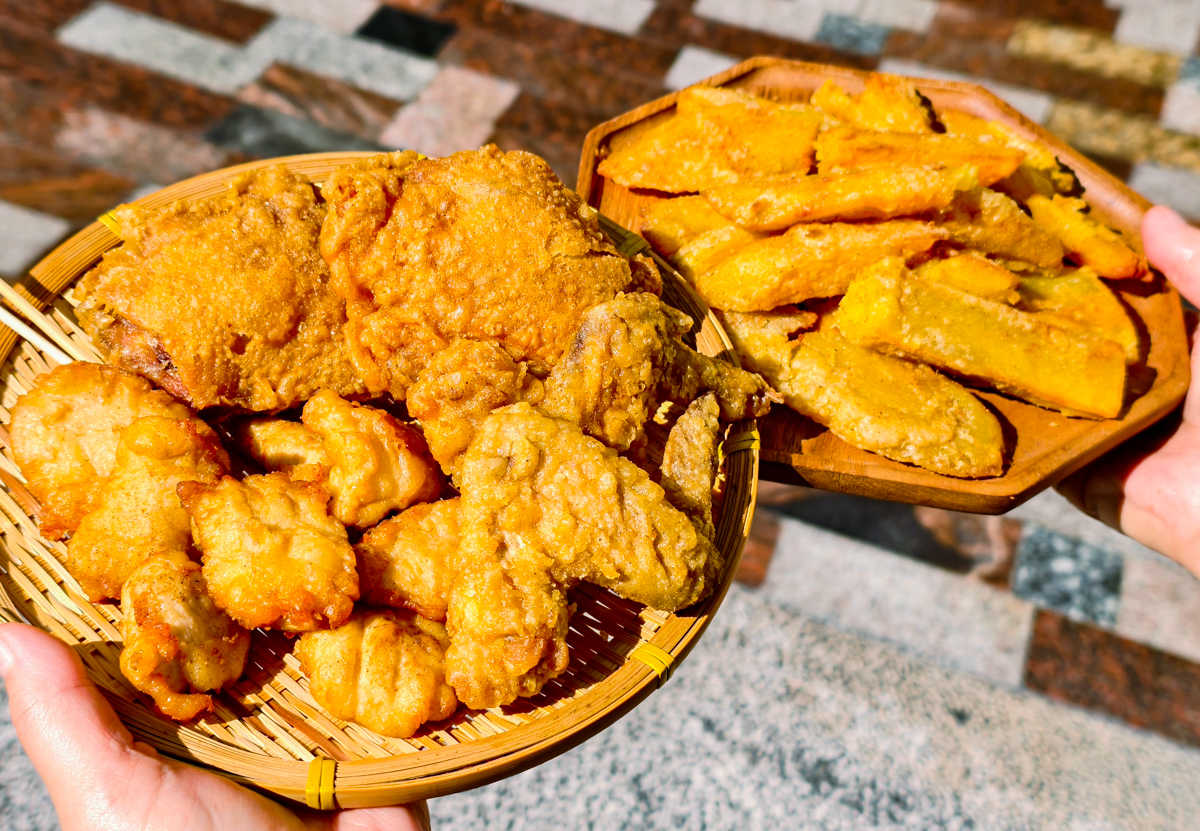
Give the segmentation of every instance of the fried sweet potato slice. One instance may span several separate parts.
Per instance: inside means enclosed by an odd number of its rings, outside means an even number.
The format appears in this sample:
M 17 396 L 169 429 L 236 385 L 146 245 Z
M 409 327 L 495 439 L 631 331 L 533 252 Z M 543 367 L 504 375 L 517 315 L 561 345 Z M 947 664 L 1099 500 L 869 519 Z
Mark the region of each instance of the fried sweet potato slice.
M 960 194 L 949 207 L 938 214 L 938 225 L 948 232 L 952 241 L 1002 259 L 1026 262 L 1048 271 L 1061 271 L 1064 251 L 1058 240 L 1026 215 L 1015 202 L 1006 195 L 987 189 L 979 189 L 968 193 Z
M 1120 301 L 1092 270 L 1085 267 L 1059 276 L 1028 276 L 1021 279 L 1019 308 L 1038 313 L 1039 317 L 1064 328 L 1074 329 L 1118 343 L 1124 351 L 1127 364 L 1137 363 L 1140 353 L 1140 344 L 1137 330 Z
M 1027 203 L 1034 220 L 1045 229 L 1060 240 L 1065 250 L 1080 264 L 1091 268 L 1101 277 L 1112 279 L 1125 279 L 1138 277 L 1148 272 L 1145 260 L 1128 246 L 1117 233 L 1085 213 L 1087 206 L 1083 200 L 1055 195 L 1052 199 L 1036 194 L 1028 198 Z
M 901 259 L 887 258 L 854 280 L 837 310 L 837 326 L 853 343 L 932 365 L 993 386 L 1035 404 L 1068 413 L 1114 418 L 1123 406 L 1126 371 L 1123 349 L 1112 341 L 1085 336 L 1054 325 L 1030 313 L 934 283 L 912 278 Z
M 1073 171 L 1061 163 L 1048 147 L 1038 142 L 1025 139 L 1005 124 L 995 121 L 988 121 L 957 110 L 945 110 L 938 117 L 950 135 L 969 137 L 979 140 L 997 139 L 1009 147 L 1026 153 L 1025 159 L 1014 173 L 997 184 L 998 188 L 1022 200 L 1033 191 L 1049 196 L 1056 192 L 1064 194 L 1078 192 L 1080 185 Z
M 873 167 L 845 173 L 773 178 L 711 188 L 701 193 L 715 210 L 740 227 L 754 231 L 779 231 L 800 223 L 826 221 L 877 220 L 917 214 L 947 207 L 958 193 L 974 189 L 977 185 L 974 168 L 967 166 L 941 168 L 900 165 L 895 167 Z
M 1007 146 L 995 139 L 988 141 L 942 134 L 923 135 L 861 131 L 846 127 L 838 127 L 822 134 L 815 143 L 820 174 L 875 165 L 951 166 L 970 165 L 976 167 L 979 183 L 987 186 L 1013 173 L 1025 157 L 1025 153 Z
M 695 286 L 698 293 L 711 307 L 740 311 L 768 310 L 781 305 L 843 294 L 854 276 L 865 268 L 885 257 L 898 256 L 907 259 L 926 252 L 937 242 L 947 238 L 946 232 L 931 224 L 912 220 L 893 220 L 874 224 L 828 223 L 796 226 L 783 235 L 759 240 L 744 247 L 717 265 L 696 275 Z
M 1002 471 L 1004 442 L 999 422 L 969 390 L 924 365 L 855 345 L 844 338 L 834 323 L 836 315 L 825 317 L 819 330 L 790 339 L 791 334 L 807 321 L 788 312 L 737 313 L 724 311 L 720 316 L 745 366 L 763 374 L 783 395 L 788 406 L 830 429 L 834 434 L 855 447 L 952 477 L 974 478 L 999 475 Z
M 679 94 L 676 115 L 616 150 L 597 167 L 600 174 L 627 187 L 649 188 L 676 193 L 693 192 L 716 185 L 794 172 L 805 173 L 812 167 L 813 141 L 824 120 L 820 113 L 778 104 L 727 89 L 715 94 L 706 88 L 689 88 Z
M 867 78 L 863 92 L 856 96 L 850 96 L 839 86 L 832 81 L 827 81 L 812 96 L 810 104 L 822 111 L 854 126 L 872 131 L 920 134 L 933 134 L 929 110 L 910 83 L 898 77 L 878 74 L 873 74 Z
M 685 245 L 705 233 L 729 227 L 732 223 L 713 208 L 705 197 L 697 195 L 660 200 L 647 205 L 641 211 L 642 222 L 640 232 L 662 256 L 669 258 Z
M 968 252 L 946 259 L 930 260 L 917 268 L 913 273 L 918 277 L 978 296 L 1013 306 L 1019 298 L 1016 290 L 1022 279 L 1007 269 L 975 253 Z

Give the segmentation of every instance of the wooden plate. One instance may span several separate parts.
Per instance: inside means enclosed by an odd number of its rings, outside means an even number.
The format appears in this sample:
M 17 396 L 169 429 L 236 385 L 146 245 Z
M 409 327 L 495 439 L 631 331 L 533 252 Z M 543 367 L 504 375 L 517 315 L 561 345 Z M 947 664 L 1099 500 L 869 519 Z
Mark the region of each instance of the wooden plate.
M 979 394 L 1000 417 L 1008 438 L 1009 462 L 1002 476 L 978 480 L 955 479 L 889 460 L 847 444 L 808 418 L 778 404 L 760 423 L 763 477 L 778 481 L 890 500 L 979 513 L 1004 513 L 1168 414 L 1183 400 L 1190 382 L 1190 369 L 1180 296 L 1164 279 L 1151 285 L 1129 282 L 1113 286 L 1134 314 L 1150 349 L 1144 365 L 1130 372 L 1141 392 L 1117 419 L 1095 420 L 1071 418 L 988 390 Z M 1139 242 L 1140 220 L 1150 204 L 1118 180 L 980 86 L 952 81 L 914 80 L 918 90 L 932 101 L 936 110 L 957 109 L 985 119 L 1003 122 L 1024 137 L 1044 142 L 1078 174 L 1094 214 Z M 615 147 L 673 112 L 676 92 L 595 127 L 585 139 L 577 189 L 587 202 L 628 229 L 641 231 L 640 208 L 663 197 L 657 192 L 626 188 L 597 174 L 598 163 Z M 735 88 L 778 100 L 803 102 L 826 80 L 834 80 L 850 93 L 858 93 L 870 72 L 758 56 L 700 83 Z

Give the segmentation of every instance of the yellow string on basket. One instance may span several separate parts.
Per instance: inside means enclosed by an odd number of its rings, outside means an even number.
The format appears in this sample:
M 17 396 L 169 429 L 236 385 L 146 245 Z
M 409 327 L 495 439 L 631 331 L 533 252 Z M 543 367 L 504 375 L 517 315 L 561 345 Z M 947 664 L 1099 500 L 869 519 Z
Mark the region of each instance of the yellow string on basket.
M 319 757 L 313 759 L 309 767 L 305 794 L 307 807 L 323 810 L 333 810 L 336 806 L 334 794 L 334 783 L 336 771 L 336 761 L 328 758 Z
M 662 686 L 670 677 L 673 671 L 673 665 L 674 659 L 672 655 L 659 647 L 649 643 L 642 643 L 631 653 L 631 657 L 640 660 L 652 669 L 658 677 L 658 687 Z
M 120 225 L 111 211 L 109 211 L 97 218 L 100 223 L 113 233 L 119 236 Z
M 733 453 L 743 450 L 751 450 L 758 449 L 761 445 L 760 435 L 757 429 L 730 435 L 718 448 L 718 463 L 722 461 Z

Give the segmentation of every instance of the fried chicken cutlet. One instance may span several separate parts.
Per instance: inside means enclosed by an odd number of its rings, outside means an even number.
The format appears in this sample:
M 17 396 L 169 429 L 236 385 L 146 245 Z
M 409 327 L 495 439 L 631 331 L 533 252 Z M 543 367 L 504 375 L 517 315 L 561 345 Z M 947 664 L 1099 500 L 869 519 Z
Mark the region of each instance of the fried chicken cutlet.
M 183 420 L 192 416 L 189 409 L 164 392 L 154 389 L 145 379 L 115 368 L 92 363 L 76 362 L 60 366 L 37 378 L 32 389 L 18 399 L 13 407 L 10 429 L 14 458 L 26 480 L 27 488 L 44 509 L 38 530 L 48 539 L 62 539 L 77 528 L 84 517 L 97 507 L 102 487 L 113 469 L 121 431 L 137 418 L 154 415 Z
M 142 375 L 197 409 L 218 406 L 254 411 L 278 411 L 305 400 L 322 387 L 347 395 L 364 392 L 348 356 L 342 329 L 346 321 L 344 302 L 330 290 L 327 266 L 318 252 L 317 239 L 325 213 L 309 180 L 278 165 L 238 176 L 223 196 L 182 201 L 154 210 L 125 205 L 114 212 L 123 242 L 85 275 L 76 290 L 79 322 L 110 363 Z
M 347 303 L 347 342 L 356 368 L 370 391 L 403 399 L 425 365 L 457 337 L 497 341 L 517 360 L 527 361 L 539 372 L 549 371 L 569 345 L 584 312 L 622 291 L 660 291 L 659 273 L 647 258 L 626 259 L 602 234 L 594 213 L 557 179 L 544 160 L 523 151 L 503 152 L 490 145 L 478 151 L 461 152 L 442 159 L 422 159 L 413 152 L 395 152 L 336 169 L 321 188 L 330 208 L 321 233 L 321 252 L 329 264 L 333 286 Z
M 608 588 L 623 597 L 671 612 L 703 599 L 713 590 L 722 566 L 721 554 L 684 514 L 669 503 L 662 488 L 645 472 L 569 422 L 545 416 L 523 402 L 498 410 L 483 421 L 462 462 L 461 542 L 452 568 L 456 574 L 446 620 L 452 643 L 446 654 L 447 676 L 459 698 L 470 707 L 491 707 L 538 693 L 545 682 L 565 670 L 569 657 L 566 639 L 569 617 L 567 589 L 583 580 Z

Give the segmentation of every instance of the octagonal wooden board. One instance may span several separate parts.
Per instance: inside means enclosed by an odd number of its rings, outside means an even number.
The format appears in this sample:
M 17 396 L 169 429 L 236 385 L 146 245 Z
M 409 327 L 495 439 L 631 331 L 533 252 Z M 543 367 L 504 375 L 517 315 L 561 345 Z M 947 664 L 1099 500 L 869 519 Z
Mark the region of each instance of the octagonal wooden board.
M 1170 413 L 1184 399 L 1191 378 L 1181 301 L 1175 289 L 1158 275 L 1152 284 L 1129 281 L 1111 285 L 1132 312 L 1148 351 L 1143 364 L 1131 370 L 1131 383 L 1141 394 L 1130 392 L 1124 412 L 1116 419 L 1098 420 L 1071 418 L 989 390 L 978 393 L 1000 419 L 1006 434 L 1007 465 L 1002 476 L 976 480 L 956 479 L 893 461 L 849 445 L 818 424 L 784 406 L 776 405 L 768 417 L 760 419 L 762 474 L 766 478 L 840 492 L 977 513 L 1004 513 Z M 1118 180 L 981 87 L 961 82 L 915 79 L 915 87 L 933 103 L 935 110 L 956 109 L 990 120 L 1003 122 L 1025 137 L 1046 143 L 1079 176 L 1094 215 L 1138 241 L 1141 217 L 1150 204 Z M 669 95 L 595 127 L 585 140 L 577 190 L 587 202 L 628 229 L 641 231 L 641 207 L 666 196 L 657 192 L 626 188 L 597 174 L 597 165 L 612 149 L 673 113 L 676 94 Z M 860 91 L 868 72 L 759 56 L 704 81 L 703 85 L 733 87 L 782 101 L 806 101 L 824 81 L 832 79 L 852 94 Z

